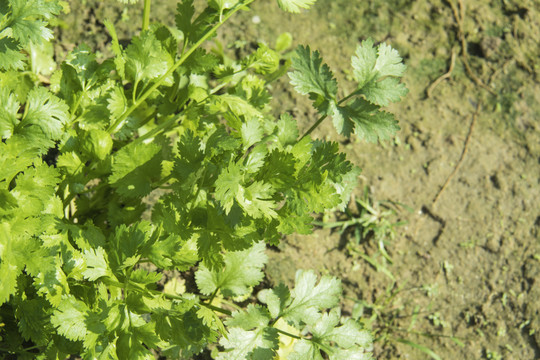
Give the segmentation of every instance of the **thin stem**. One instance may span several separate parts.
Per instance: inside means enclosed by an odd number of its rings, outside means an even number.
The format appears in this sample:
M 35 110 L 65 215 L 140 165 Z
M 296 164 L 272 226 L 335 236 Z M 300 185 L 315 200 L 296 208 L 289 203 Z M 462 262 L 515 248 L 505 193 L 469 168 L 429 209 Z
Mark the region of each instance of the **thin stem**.
M 295 339 L 302 340 L 303 338 L 299 336 L 295 335 L 280 329 L 276 328 L 275 328 L 277 332 L 287 336 L 291 337 Z
M 210 305 L 214 299 L 217 294 L 218 290 L 217 288 L 211 295 L 209 299 L 208 300 L 207 304 Z
M 312 127 L 299 139 L 299 141 L 309 135 L 324 121 L 328 115 L 322 115 Z M 337 102 L 337 105 L 340 105 L 348 100 L 353 97 L 357 95 L 359 90 L 357 89 L 352 92 Z
M 322 115 L 313 126 L 299 139 L 299 141 L 301 140 L 312 133 L 312 131 L 313 131 L 326 119 L 327 115 Z
M 189 58 L 189 56 L 216 32 L 223 24 L 229 18 L 243 7 L 254 1 L 252 0 L 247 2 L 244 4 L 239 4 L 228 12 L 224 17 L 222 21 L 216 24 L 193 45 L 187 52 L 182 55 L 178 61 L 149 88 L 128 108 L 124 114 L 117 119 L 107 130 L 110 134 L 116 132 L 118 127 L 126 120 L 128 116 L 140 106 L 169 76 Z
M 232 312 L 228 310 L 223 309 L 219 307 L 214 306 L 209 304 L 203 303 L 201 303 L 199 304 L 214 311 L 227 315 L 232 315 Z
M 151 0 L 144 0 L 143 20 L 142 25 L 142 31 L 144 31 L 148 30 L 150 21 L 150 16 Z
M 164 131 L 178 120 L 175 116 L 163 122 L 148 132 L 140 136 L 131 143 L 138 143 L 152 137 L 154 137 Z

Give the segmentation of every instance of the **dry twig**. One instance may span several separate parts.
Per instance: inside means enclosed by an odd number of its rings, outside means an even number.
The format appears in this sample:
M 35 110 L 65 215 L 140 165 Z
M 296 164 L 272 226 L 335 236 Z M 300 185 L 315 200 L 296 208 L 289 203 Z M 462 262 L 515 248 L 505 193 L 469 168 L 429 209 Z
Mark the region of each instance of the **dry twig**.
M 438 78 L 427 88 L 426 93 L 427 98 L 430 98 L 431 96 L 432 91 L 444 80 L 451 77 L 455 64 L 456 54 L 454 51 L 452 51 L 451 60 L 450 64 L 449 69 L 446 73 L 442 75 Z
M 478 103 L 474 114 L 473 115 L 469 128 L 468 134 L 464 144 L 464 146 L 459 160 L 452 172 L 448 177 L 443 185 L 437 194 L 434 198 L 432 203 L 432 207 L 435 207 L 435 205 L 446 188 L 459 169 L 462 164 L 466 154 L 468 150 L 469 145 L 472 134 L 480 109 L 480 103 Z

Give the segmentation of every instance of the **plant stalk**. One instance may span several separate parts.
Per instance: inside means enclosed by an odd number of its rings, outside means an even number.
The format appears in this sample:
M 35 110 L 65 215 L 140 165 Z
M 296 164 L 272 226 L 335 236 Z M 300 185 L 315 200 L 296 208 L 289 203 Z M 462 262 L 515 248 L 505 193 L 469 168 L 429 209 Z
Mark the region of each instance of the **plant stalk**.
M 151 4 L 151 0 L 144 0 L 143 20 L 142 23 L 142 30 L 143 32 L 147 30 L 148 30 L 150 21 L 150 14 Z

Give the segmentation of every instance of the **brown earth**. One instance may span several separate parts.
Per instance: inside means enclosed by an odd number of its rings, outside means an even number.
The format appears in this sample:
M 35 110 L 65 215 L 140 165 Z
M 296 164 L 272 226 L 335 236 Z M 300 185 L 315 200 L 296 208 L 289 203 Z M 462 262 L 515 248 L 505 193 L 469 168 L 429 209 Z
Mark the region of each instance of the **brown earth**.
M 307 44 L 320 51 L 345 90 L 350 90 L 350 58 L 359 42 L 367 37 L 386 42 L 400 51 L 408 67 L 404 81 L 411 91 L 404 101 L 391 107 L 399 120 L 402 129 L 395 141 L 380 145 L 352 142 L 330 135 L 330 139 L 340 141 L 351 160 L 363 169 L 356 197 L 362 197 L 361 188 L 368 185 L 372 202 L 388 200 L 399 204 L 397 214 L 385 217 L 392 222 L 405 221 L 406 225 L 395 228 L 396 237 L 385 244 L 394 264 L 386 263 L 371 238 L 355 246 L 352 231 L 340 236 L 337 230 L 319 229 L 313 235 L 289 237 L 277 250 L 271 252 L 266 272 L 270 281 L 291 283 L 297 268 L 313 268 L 342 278 L 345 290 L 344 309 L 356 316 L 364 303 L 363 321 L 372 326 L 380 338 L 376 344 L 375 359 L 428 359 L 429 348 L 442 359 L 540 359 L 540 86 L 540 42 L 540 10 L 536 0 L 365 1 L 353 0 L 319 0 L 312 9 L 296 16 L 281 13 L 274 1 L 256 1 L 253 10 L 236 18 L 219 37 L 225 42 L 241 39 L 272 44 L 280 33 L 287 31 L 293 35 L 295 44 Z M 85 42 L 106 52 L 108 37 L 101 22 L 106 17 L 119 22 L 118 33 L 129 39 L 133 23 L 139 23 L 141 3 L 122 14 L 122 7 L 88 0 L 88 6 L 79 7 L 72 1 L 72 12 L 66 21 L 68 31 L 61 31 L 60 39 L 64 44 Z M 306 130 L 316 118 L 308 100 L 294 93 L 284 80 L 274 85 L 275 104 L 284 111 L 290 110 Z M 172 23 L 173 2 L 155 0 L 153 20 Z M 315 137 L 335 133 L 328 119 L 315 133 Z M 378 262 L 390 275 L 376 269 L 363 259 L 360 254 Z M 432 83 L 451 68 L 450 75 L 427 93 Z M 343 219 L 345 215 L 337 213 L 324 216 L 327 222 Z M 465 44 L 470 72 L 465 66 L 462 44 Z

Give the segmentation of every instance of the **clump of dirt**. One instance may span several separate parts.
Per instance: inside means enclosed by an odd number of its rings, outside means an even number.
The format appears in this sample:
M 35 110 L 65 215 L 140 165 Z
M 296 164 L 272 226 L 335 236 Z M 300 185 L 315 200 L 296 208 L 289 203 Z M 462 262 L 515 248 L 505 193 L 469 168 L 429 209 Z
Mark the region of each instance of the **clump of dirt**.
M 271 254 L 266 271 L 269 281 L 291 283 L 297 268 L 313 268 L 342 278 L 347 299 L 344 303 L 346 311 L 352 314 L 354 304 L 362 301 L 378 305 L 379 316 L 373 326 L 389 335 L 377 343 L 375 358 L 429 358 L 411 342 L 430 349 L 444 359 L 540 359 L 540 183 L 540 67 L 537 60 L 540 55 L 540 13 L 535 1 L 454 0 L 423 2 L 408 0 L 375 1 L 319 0 L 311 10 L 295 16 L 281 12 L 274 1 L 257 1 L 251 12 L 240 14 L 220 37 L 225 44 L 239 39 L 273 44 L 279 34 L 286 31 L 292 34 L 296 43 L 308 44 L 319 51 L 335 73 L 344 91 L 350 91 L 350 59 L 360 41 L 368 37 L 386 42 L 400 51 L 408 67 L 404 81 L 411 91 L 404 101 L 391 106 L 402 127 L 396 140 L 382 145 L 353 141 L 348 143 L 336 136 L 330 121 L 326 121 L 313 135 L 340 141 L 351 160 L 363 169 L 360 185 L 369 185 L 374 199 L 400 202 L 413 210 L 400 212 L 398 218 L 408 224 L 397 229 L 399 236 L 387 246 L 394 263 L 384 265 L 396 282 L 357 255 L 359 251 L 374 259 L 382 260 L 376 246 L 368 242 L 352 247 L 343 245 L 354 241 L 327 229 L 318 230 L 311 236 L 292 236 Z M 60 32 L 61 42 L 77 44 L 83 41 L 106 54 L 108 39 L 102 23 L 105 17 L 121 21 L 117 28 L 121 37 L 128 38 L 139 30 L 126 17 L 138 18 L 142 5 L 137 5 L 127 13 L 109 2 L 87 1 L 88 6 L 73 7 L 68 27 Z M 275 103 L 284 111 L 291 111 L 305 130 L 317 119 L 309 100 L 294 93 L 285 80 L 274 84 Z M 164 1 L 154 1 L 154 19 L 173 23 L 174 4 Z M 430 86 L 445 73 L 449 74 L 435 86 Z

